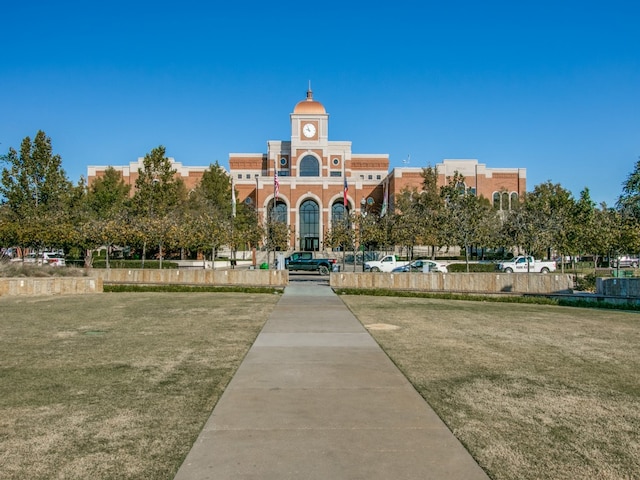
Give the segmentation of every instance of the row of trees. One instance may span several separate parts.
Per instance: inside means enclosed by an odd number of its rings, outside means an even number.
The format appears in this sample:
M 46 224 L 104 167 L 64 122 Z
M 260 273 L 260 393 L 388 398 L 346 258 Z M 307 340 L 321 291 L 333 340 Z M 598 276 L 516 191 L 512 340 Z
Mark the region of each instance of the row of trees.
M 288 249 L 290 230 L 285 223 L 269 219 L 265 226 L 258 218 L 254 208 L 241 203 L 232 209 L 232 183 L 226 172 L 216 163 L 206 170 L 199 185 L 188 194 L 182 180 L 177 178 L 163 147 L 159 146 L 146 155 L 131 194 L 120 173 L 111 168 L 89 185 L 83 179 L 73 186 L 61 166 L 61 158 L 53 153 L 50 139 L 40 130 L 33 140 L 25 137 L 18 151 L 12 149 L 5 155 L 0 188 L 0 245 L 37 249 L 56 247 L 85 253 L 85 263 L 91 264 L 91 251 L 103 246 L 126 245 L 136 250 L 142 259 L 152 256 L 162 259 L 167 251 L 179 252 L 183 258 L 202 251 L 212 258 L 220 247 L 227 246 L 233 250 L 263 247 L 270 251 Z M 424 168 L 422 189 L 406 189 L 395 196 L 393 211 L 362 214 L 352 212 L 342 221 L 334 221 L 325 235 L 325 248 L 340 248 L 344 251 L 361 247 L 385 249 L 403 245 L 410 253 L 415 245 L 431 246 L 433 254 L 445 246 L 459 246 L 468 259 L 472 248 L 520 248 L 524 253 L 548 257 L 552 251 L 561 256 L 606 255 L 640 251 L 640 165 L 639 161 L 628 178 L 615 208 L 594 204 L 586 187 L 577 199 L 560 185 L 547 182 L 536 186 L 506 210 L 495 209 L 487 199 L 473 195 L 465 188 L 464 177 L 456 172 L 444 187 L 437 184 L 438 173 L 434 167 Z
M 492 205 L 488 199 L 476 196 L 466 189 L 463 176 L 456 172 L 443 187 L 437 184 L 438 172 L 431 166 L 422 170 L 423 183 L 421 189 L 405 189 L 396 196 L 394 212 L 389 215 L 352 216 L 346 221 L 333 227 L 327 236 L 327 242 L 331 247 L 353 248 L 358 245 L 368 248 L 388 248 L 392 246 L 404 246 L 410 253 L 416 245 L 432 247 L 432 254 L 446 246 L 459 246 L 468 264 L 472 249 L 519 250 L 525 254 L 549 258 L 553 254 L 563 257 L 593 256 L 597 265 L 599 257 L 640 251 L 640 160 L 623 185 L 623 190 L 614 209 L 604 204 L 597 206 L 590 196 L 589 189 L 585 188 L 577 199 L 561 185 L 548 182 L 539 185 L 512 203 L 510 209 L 502 210 Z
M 194 252 L 209 252 L 212 257 L 222 245 L 234 248 L 250 248 L 261 243 L 265 233 L 259 223 L 254 210 L 243 205 L 233 210 L 230 178 L 218 163 L 211 165 L 194 191 L 188 194 L 182 180 L 177 178 L 163 147 L 159 146 L 146 155 L 134 186 L 133 196 L 119 172 L 111 168 L 89 185 L 83 179 L 75 186 L 70 183 L 61 167 L 61 158 L 52 152 L 51 140 L 40 130 L 32 140 L 28 137 L 23 140 L 19 151 L 12 149 L 3 158 L 5 164 L 0 187 L 0 245 L 34 249 L 55 248 L 81 252 L 85 255 L 85 264 L 91 264 L 91 252 L 102 246 L 127 245 L 136 250 L 142 260 L 151 256 L 162 260 L 168 251 L 179 251 L 183 258 Z

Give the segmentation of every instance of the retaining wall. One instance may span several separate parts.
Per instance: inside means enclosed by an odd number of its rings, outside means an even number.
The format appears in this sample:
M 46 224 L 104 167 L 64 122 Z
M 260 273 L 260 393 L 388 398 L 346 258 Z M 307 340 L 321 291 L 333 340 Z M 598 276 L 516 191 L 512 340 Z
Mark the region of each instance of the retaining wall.
M 610 278 L 596 277 L 596 295 L 600 295 L 612 297 L 629 298 L 635 298 L 640 297 L 640 277 L 624 278 Z
M 345 272 L 331 274 L 330 286 L 336 288 L 381 289 L 414 290 L 419 291 L 442 292 L 478 293 L 487 294 L 506 293 L 523 294 L 546 294 L 573 293 L 573 277 L 568 274 L 484 273 L 387 273 L 353 273 Z
M 222 270 L 198 269 L 91 269 L 91 275 L 101 278 L 104 283 L 127 284 L 171 284 L 228 286 L 226 285 L 285 287 L 289 282 L 288 270 L 270 270 L 228 269 Z
M 71 295 L 101 293 L 103 292 L 103 282 L 101 278 L 87 277 L 23 277 L 18 278 L 0 278 L 0 296 L 37 295 Z

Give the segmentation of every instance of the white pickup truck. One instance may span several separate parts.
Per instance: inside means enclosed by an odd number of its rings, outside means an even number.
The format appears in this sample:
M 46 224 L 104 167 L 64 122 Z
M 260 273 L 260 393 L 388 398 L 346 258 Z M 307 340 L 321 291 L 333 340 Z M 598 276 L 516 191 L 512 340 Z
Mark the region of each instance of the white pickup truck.
M 524 273 L 541 273 L 545 274 L 556 270 L 556 261 L 546 261 L 536 260 L 530 256 L 517 256 L 511 260 L 502 262 L 498 264 L 498 269 L 505 273 L 523 272 Z
M 391 272 L 394 268 L 406 265 L 411 262 L 403 261 L 397 261 L 395 255 L 385 255 L 375 261 L 367 261 L 364 265 L 364 270 L 374 272 Z

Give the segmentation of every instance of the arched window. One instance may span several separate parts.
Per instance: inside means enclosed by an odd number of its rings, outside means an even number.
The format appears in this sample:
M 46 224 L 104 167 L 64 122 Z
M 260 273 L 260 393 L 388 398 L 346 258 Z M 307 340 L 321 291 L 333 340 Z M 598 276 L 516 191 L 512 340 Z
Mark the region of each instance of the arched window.
M 332 208 L 331 213 L 332 224 L 334 225 L 347 219 L 349 214 L 347 209 L 344 205 L 343 201 L 340 201 L 333 204 Z
M 519 196 L 517 192 L 512 192 L 510 195 L 510 209 L 511 209 L 515 208 L 519 201 Z
M 301 160 L 300 165 L 300 171 L 299 175 L 304 177 L 313 176 L 317 177 L 320 176 L 320 168 L 318 160 L 312 155 L 307 155 Z
M 277 202 L 274 208 L 273 204 L 273 200 L 269 207 L 269 214 L 272 221 L 276 221 L 287 224 L 287 207 L 285 203 L 281 201 L 277 201 Z
M 499 192 L 494 192 L 493 195 L 493 207 L 498 210 L 502 209 L 500 203 L 501 197 Z
M 502 192 L 501 197 L 502 197 L 501 204 L 501 209 L 504 210 L 509 210 L 509 193 L 507 192 Z

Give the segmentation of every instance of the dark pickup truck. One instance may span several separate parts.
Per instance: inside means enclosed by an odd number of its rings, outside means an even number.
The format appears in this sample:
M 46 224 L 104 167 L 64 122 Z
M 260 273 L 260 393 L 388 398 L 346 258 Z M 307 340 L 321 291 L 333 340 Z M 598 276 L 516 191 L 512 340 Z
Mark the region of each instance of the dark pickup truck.
M 285 258 L 285 268 L 291 271 L 317 271 L 322 275 L 326 275 L 333 271 L 336 263 L 336 259 L 320 258 L 314 258 L 314 257 L 312 252 L 293 252 L 290 256 Z

